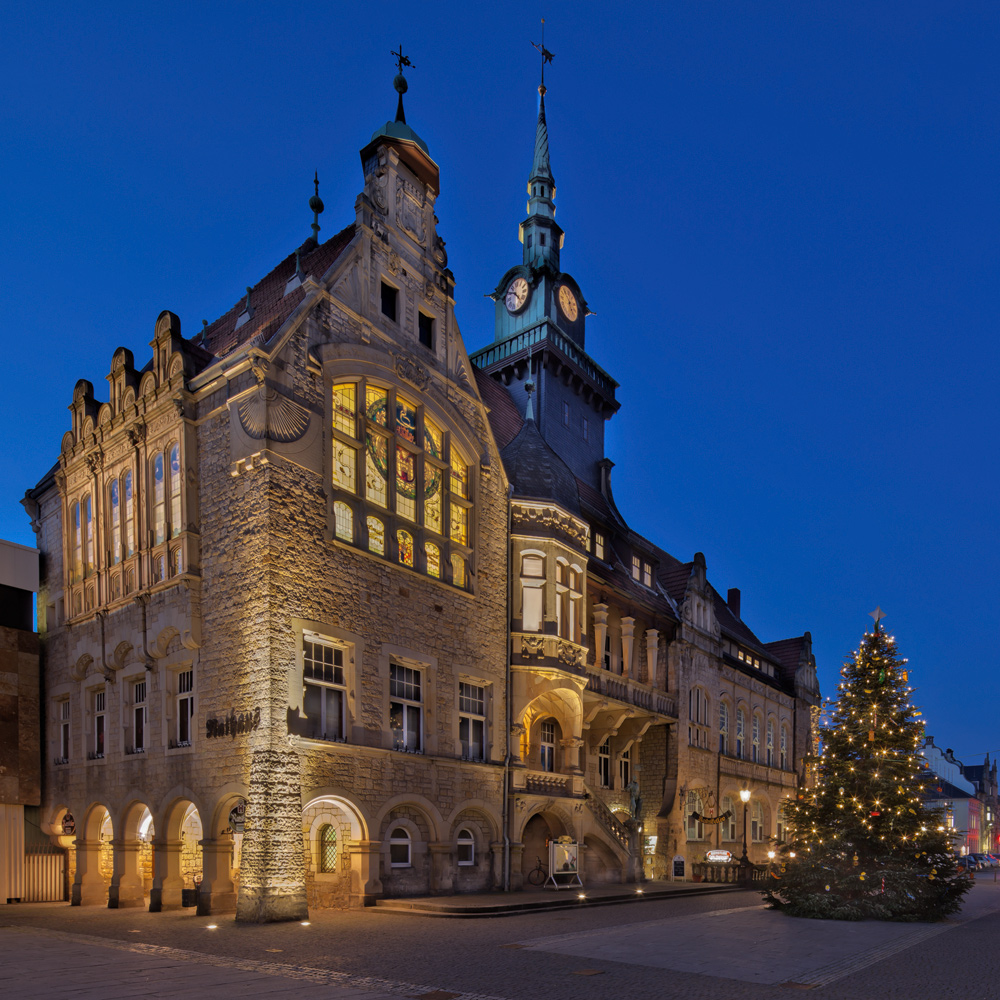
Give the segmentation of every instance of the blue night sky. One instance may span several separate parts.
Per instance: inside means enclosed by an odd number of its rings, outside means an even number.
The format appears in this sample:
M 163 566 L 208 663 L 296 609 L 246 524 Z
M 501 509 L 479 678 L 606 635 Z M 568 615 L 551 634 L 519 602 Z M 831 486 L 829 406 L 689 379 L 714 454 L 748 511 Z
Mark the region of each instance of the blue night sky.
M 112 352 L 125 344 L 144 365 L 156 315 L 169 307 L 192 337 L 309 235 L 313 171 L 321 178 L 323 239 L 352 221 L 362 181 L 358 151 L 395 110 L 391 50 L 401 42 L 412 59 L 406 115 L 441 167 L 440 227 L 457 281 L 457 315 L 470 353 L 492 338 L 493 303 L 483 297 L 522 253 L 517 238 L 534 138 L 540 13 L 555 60 L 547 74 L 547 109 L 565 268 L 577 278 L 592 309 L 586 348 L 619 382 L 622 407 L 607 428 L 618 505 L 634 527 L 684 561 L 703 550 L 716 589 L 741 588 L 743 618 L 764 642 L 811 630 L 825 694 L 834 694 L 839 667 L 881 605 L 910 669 L 930 735 L 969 761 L 1000 747 L 995 721 L 998 622 L 997 447 L 1000 10 L 992 3 L 788 3 L 548 4 L 224 4 L 8 6 L 0 49 L 2 335 L 7 367 L 7 427 L 0 473 L 0 537 L 34 544 L 19 500 L 56 459 L 75 380 L 87 377 L 103 400 Z

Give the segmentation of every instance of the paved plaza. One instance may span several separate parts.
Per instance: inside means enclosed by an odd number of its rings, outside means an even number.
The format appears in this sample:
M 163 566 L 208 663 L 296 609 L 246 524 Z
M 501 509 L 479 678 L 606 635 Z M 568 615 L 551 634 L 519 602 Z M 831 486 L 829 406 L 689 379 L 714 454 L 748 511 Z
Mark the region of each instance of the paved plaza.
M 740 892 L 653 900 L 635 904 L 593 906 L 465 920 L 373 910 L 317 913 L 308 924 L 238 925 L 230 918 L 199 917 L 189 911 L 161 913 L 48 904 L 12 905 L 0 908 L 0 958 L 4 998 L 230 998 L 255 996 L 373 1000 L 407 997 L 441 1000 L 655 997 L 760 1000 L 805 990 L 837 1000 L 938 1000 L 943 997 L 996 1000 L 1000 993 L 1000 882 L 978 881 L 960 915 L 937 924 L 850 923 L 798 920 L 764 909 L 756 893 Z

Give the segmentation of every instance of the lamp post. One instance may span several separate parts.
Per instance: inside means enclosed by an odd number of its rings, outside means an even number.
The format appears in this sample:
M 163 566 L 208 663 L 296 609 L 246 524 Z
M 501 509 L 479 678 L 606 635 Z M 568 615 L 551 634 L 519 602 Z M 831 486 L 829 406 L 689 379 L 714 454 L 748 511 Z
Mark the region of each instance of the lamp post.
M 748 884 L 750 879 L 750 861 L 748 857 L 747 846 L 747 806 L 752 794 L 748 788 L 742 788 L 739 793 L 740 798 L 743 804 L 743 847 L 742 856 L 740 860 L 740 877 L 741 882 L 744 886 Z

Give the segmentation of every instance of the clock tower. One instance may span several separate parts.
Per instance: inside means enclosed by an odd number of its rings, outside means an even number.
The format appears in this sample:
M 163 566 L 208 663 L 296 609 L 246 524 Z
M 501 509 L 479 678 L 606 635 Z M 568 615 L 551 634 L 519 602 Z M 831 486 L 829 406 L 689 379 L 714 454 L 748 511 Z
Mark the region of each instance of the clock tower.
M 585 352 L 585 324 L 590 311 L 577 281 L 560 268 L 565 234 L 555 219 L 555 184 L 550 161 L 543 75 L 540 91 L 533 159 L 527 186 L 527 216 L 519 227 L 523 261 L 508 269 L 490 295 L 495 301 L 494 343 L 472 355 L 472 363 L 507 387 L 524 417 L 531 398 L 531 416 L 544 439 L 563 459 L 577 477 L 596 488 L 600 488 L 600 463 L 604 457 L 604 422 L 617 411 L 616 382 Z

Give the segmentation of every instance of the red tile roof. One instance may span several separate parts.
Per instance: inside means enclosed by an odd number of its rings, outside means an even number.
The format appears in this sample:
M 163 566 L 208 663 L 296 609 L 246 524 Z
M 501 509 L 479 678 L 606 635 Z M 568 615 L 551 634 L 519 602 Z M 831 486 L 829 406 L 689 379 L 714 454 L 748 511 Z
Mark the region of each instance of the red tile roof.
M 304 298 L 304 291 L 300 286 L 285 296 L 285 286 L 295 272 L 295 253 L 293 252 L 251 288 L 250 303 L 254 315 L 239 328 L 236 324 L 246 305 L 246 294 L 226 313 L 208 326 L 203 339 L 199 333 L 193 339 L 197 346 L 202 346 L 216 357 L 223 357 L 256 338 L 259 343 L 265 343 L 284 323 Z M 326 273 L 354 237 L 356 225 L 352 224 L 317 247 L 310 238 L 299 249 L 302 272 L 318 280 Z

